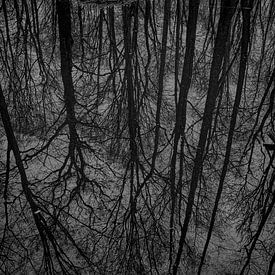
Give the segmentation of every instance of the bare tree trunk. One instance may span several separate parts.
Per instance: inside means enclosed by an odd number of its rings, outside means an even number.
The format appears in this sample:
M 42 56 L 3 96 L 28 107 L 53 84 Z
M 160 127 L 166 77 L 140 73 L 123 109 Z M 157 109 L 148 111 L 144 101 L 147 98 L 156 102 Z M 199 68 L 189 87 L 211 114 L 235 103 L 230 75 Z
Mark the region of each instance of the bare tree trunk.
M 70 0 L 57 0 L 56 3 L 58 19 L 59 33 L 60 46 L 61 66 L 61 71 L 62 79 L 64 87 L 64 94 L 65 106 L 67 114 L 67 122 L 69 127 L 70 139 L 70 144 L 69 148 L 70 156 L 73 157 L 75 148 L 78 141 L 78 135 L 76 129 L 76 120 L 74 107 L 76 102 L 72 77 L 72 46 L 73 42 L 71 34 L 71 21 Z
M 7 138 L 9 147 L 13 152 L 15 159 L 16 164 L 20 174 L 22 189 L 27 201 L 30 206 L 33 218 L 41 239 L 43 246 L 44 250 L 45 262 L 45 268 L 51 273 L 54 269 L 52 264 L 51 255 L 47 238 L 45 233 L 44 220 L 41 214 L 38 206 L 34 200 L 32 192 L 29 187 L 29 183 L 20 153 L 17 141 L 15 137 L 7 107 L 3 93 L 2 87 L 0 85 L 0 112 Z
M 104 14 L 103 10 L 100 10 L 98 28 L 98 56 L 97 75 L 97 90 L 96 105 L 97 111 L 100 103 L 101 97 L 100 93 L 101 93 L 100 77 L 102 56 L 102 41 L 103 37 L 102 36 L 103 28 L 103 24 Z
M 161 110 L 163 94 L 164 83 L 165 69 L 166 57 L 167 47 L 168 31 L 168 27 L 170 22 L 171 6 L 171 0 L 165 0 L 164 7 L 164 17 L 163 21 L 161 50 L 160 57 L 160 64 L 158 82 L 158 93 L 157 100 L 156 121 L 155 131 L 154 146 L 151 168 L 151 175 L 154 170 L 158 151 L 159 140 L 160 126 Z
M 174 244 L 173 236 L 174 232 L 174 220 L 175 208 L 177 199 L 177 195 L 175 191 L 176 166 L 178 151 L 178 145 L 181 135 L 183 138 L 184 134 L 186 121 L 186 114 L 187 98 L 191 83 L 193 67 L 193 63 L 195 46 L 196 32 L 198 13 L 199 6 L 200 0 L 189 0 L 189 12 L 187 25 L 186 46 L 183 69 L 180 87 L 179 98 L 178 103 L 176 107 L 176 120 L 174 132 L 175 132 L 173 151 L 170 167 L 171 167 L 170 172 L 171 207 L 170 224 L 170 251 L 169 255 L 170 259 L 170 265 L 169 269 L 170 271 L 173 259 L 172 257 Z
M 228 33 L 230 28 L 231 20 L 235 12 L 236 0 L 223 0 L 221 3 L 220 19 L 219 19 L 217 35 L 215 41 L 213 57 L 210 74 L 209 86 L 207 96 L 204 112 L 203 118 L 197 150 L 192 174 L 189 195 L 185 215 L 184 223 L 182 228 L 176 260 L 173 267 L 173 274 L 177 273 L 178 268 L 183 250 L 183 247 L 188 229 L 189 223 L 191 218 L 194 201 L 198 182 L 200 176 L 200 172 L 202 168 L 204 151 L 208 133 L 211 127 L 212 115 L 214 110 L 219 88 L 219 77 L 222 65 L 222 62 L 225 54 L 226 42 L 228 38 Z
M 198 274 L 200 274 L 203 265 L 207 250 L 211 237 L 214 226 L 216 214 L 217 214 L 218 206 L 221 196 L 229 162 L 234 132 L 235 127 L 237 118 L 238 111 L 241 99 L 247 64 L 248 54 L 248 50 L 250 38 L 250 15 L 253 5 L 253 0 L 245 0 L 240 4 L 242 5 L 243 23 L 242 35 L 241 48 L 241 53 L 239 69 L 239 74 L 236 93 L 234 105 L 233 107 L 229 130 L 225 156 L 216 197 L 214 207 L 212 213 L 210 224 L 206 241 L 200 263 Z
M 83 31 L 83 25 L 82 12 L 82 8 L 80 4 L 78 4 L 78 11 L 79 27 L 79 32 L 80 40 L 79 38 L 81 53 L 81 61 L 83 62 L 85 51 L 84 53 L 84 48 Z
M 138 172 L 139 166 L 137 142 L 136 142 L 138 126 L 138 119 L 137 100 L 135 94 L 133 70 L 134 55 L 136 54 L 136 48 L 137 42 L 136 37 L 138 12 L 137 7 L 137 3 L 133 3 L 130 7 L 124 6 L 123 9 L 123 20 L 124 42 L 125 66 L 125 73 L 127 97 L 128 117 L 128 124 L 130 144 L 130 158 L 129 162 L 130 174 L 130 226 L 128 238 L 130 253 L 128 260 L 128 265 L 130 265 L 130 270 L 134 269 L 139 274 L 144 274 L 144 268 L 142 264 L 140 251 L 136 216 L 137 208 L 137 197 L 136 193 L 138 181 Z M 132 23 L 132 15 L 135 14 L 135 19 Z
M 275 251 L 270 262 L 268 271 L 268 275 L 272 275 L 272 272 L 275 261 Z
M 178 91 L 179 73 L 179 64 L 180 50 L 182 39 L 181 35 L 182 25 L 183 20 L 182 19 L 182 9 L 181 0 L 177 0 L 176 13 L 176 28 L 175 47 L 175 73 L 174 88 L 175 106 L 177 105 L 178 95 L 177 96 Z

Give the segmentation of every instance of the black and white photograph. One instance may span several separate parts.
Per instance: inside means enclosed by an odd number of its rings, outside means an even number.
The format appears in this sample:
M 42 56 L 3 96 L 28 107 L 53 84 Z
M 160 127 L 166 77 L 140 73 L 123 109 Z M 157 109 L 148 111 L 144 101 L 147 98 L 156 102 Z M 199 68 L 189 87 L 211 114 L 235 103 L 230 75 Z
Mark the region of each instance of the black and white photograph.
M 220 275 L 275 275 L 275 0 L 0 0 L 0 275 Z

